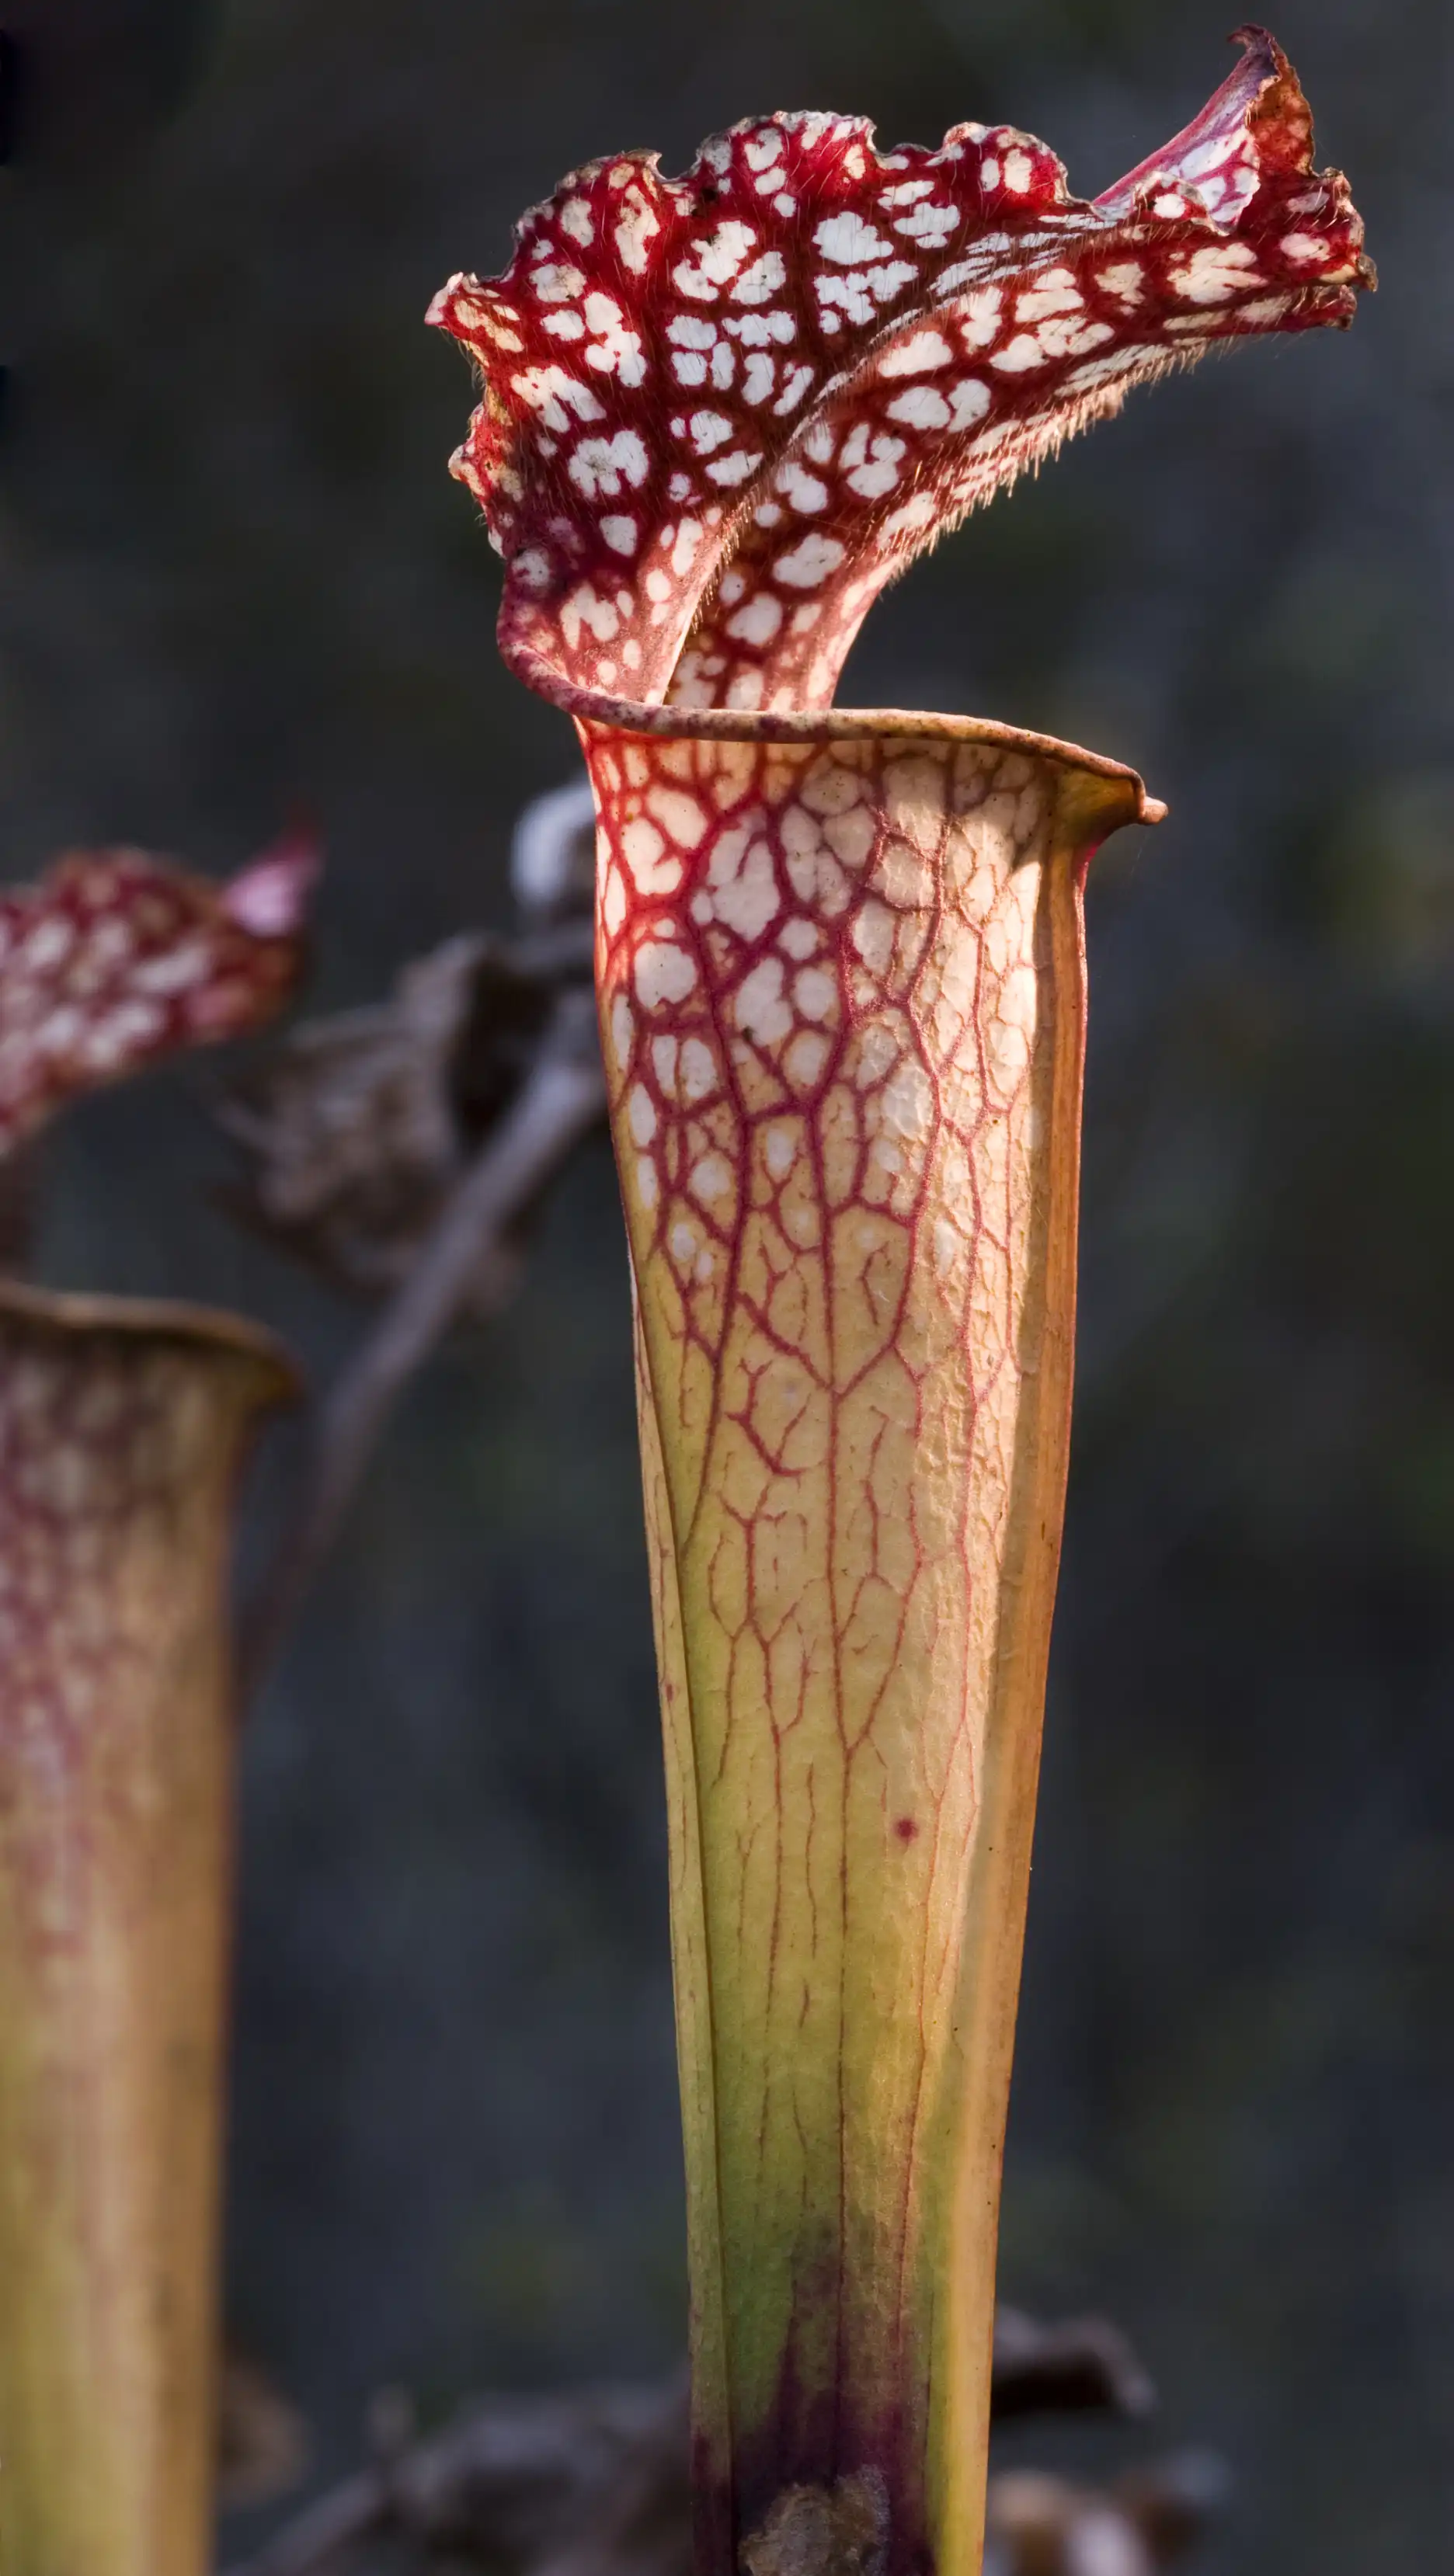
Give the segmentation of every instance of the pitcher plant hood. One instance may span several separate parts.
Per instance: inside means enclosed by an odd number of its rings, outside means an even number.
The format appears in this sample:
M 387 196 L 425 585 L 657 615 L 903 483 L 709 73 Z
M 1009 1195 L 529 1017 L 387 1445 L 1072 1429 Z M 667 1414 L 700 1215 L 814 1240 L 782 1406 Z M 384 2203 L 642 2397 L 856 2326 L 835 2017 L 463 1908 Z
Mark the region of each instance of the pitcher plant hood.
M 1075 747 L 977 719 L 831 706 L 842 662 L 872 597 L 969 509 L 1146 381 L 1227 341 L 1348 321 L 1371 274 L 1344 180 L 1314 170 L 1307 106 L 1273 39 L 1248 30 L 1240 66 L 1187 132 L 1094 202 L 1074 198 L 1047 148 L 1009 127 L 958 126 L 939 149 L 879 153 L 860 119 L 776 114 L 710 141 L 680 182 L 639 152 L 592 164 L 526 217 L 502 279 L 455 278 L 432 310 L 479 364 L 484 395 L 456 461 L 506 562 L 499 638 L 510 668 L 577 720 L 598 809 L 598 1001 L 636 1297 L 641 1432 L 668 1777 L 674 1970 L 687 2163 L 698 2576 L 973 2576 L 982 2542 L 998 2191 L 1068 1445 L 1085 1000 L 1081 891 L 1089 855 L 1111 829 L 1160 815 L 1132 770 Z
M 629 724 L 633 702 L 791 712 L 826 704 L 871 598 L 946 528 L 1074 431 L 1118 410 L 1130 388 L 1231 340 L 1347 322 L 1370 271 L 1345 180 L 1313 169 L 1311 119 L 1289 63 L 1268 34 L 1245 30 L 1242 63 L 1185 133 L 1092 203 L 1069 195 L 1063 166 L 1041 142 L 1007 127 L 954 127 L 940 148 L 879 153 L 863 119 L 783 114 L 746 122 L 707 143 L 682 181 L 663 179 L 654 154 L 630 152 L 584 167 L 522 220 L 511 268 L 496 281 L 456 276 L 430 310 L 478 362 L 485 394 L 452 468 L 477 496 L 507 569 L 500 644 L 513 669 L 575 713 Z
M 182 1048 L 229 1039 L 260 1025 L 286 1002 L 302 966 L 308 900 L 320 866 L 320 853 L 309 836 L 292 832 L 221 886 L 140 849 L 117 848 L 68 853 L 35 885 L 0 888 L 0 1152 L 11 1151 L 72 1096 L 122 1078 Z

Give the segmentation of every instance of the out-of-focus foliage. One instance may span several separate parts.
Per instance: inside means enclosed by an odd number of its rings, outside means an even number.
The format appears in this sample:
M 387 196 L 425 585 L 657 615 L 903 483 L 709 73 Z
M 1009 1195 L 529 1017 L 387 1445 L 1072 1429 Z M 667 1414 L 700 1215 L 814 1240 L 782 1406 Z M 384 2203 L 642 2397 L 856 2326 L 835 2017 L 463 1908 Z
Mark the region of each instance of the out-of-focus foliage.
M 845 693 L 1051 726 L 1139 764 L 1173 819 L 1097 861 L 1080 1412 L 1010 2164 L 1005 2287 L 1041 2305 L 1095 2301 L 1130 2325 L 1164 2389 L 1168 2439 L 1206 2438 L 1237 2462 L 1244 2492 L 1226 2559 L 1248 2575 L 1441 2564 L 1454 2511 L 1447 2391 L 1454 2377 L 1454 1641 L 1454 720 L 1449 693 L 1454 457 L 1447 433 L 1454 26 L 1437 0 L 1290 0 L 1275 20 L 1318 111 L 1320 156 L 1350 169 L 1385 282 L 1347 341 L 1247 353 L 1149 397 L 941 551 L 873 614 Z M 319 1009 L 374 999 L 405 957 L 505 911 L 512 816 L 575 759 L 567 729 L 505 678 L 490 641 L 497 567 L 444 465 L 466 409 L 457 358 L 420 321 L 442 275 L 504 262 L 512 218 L 578 158 L 640 140 L 678 167 L 703 132 L 760 107 L 823 104 L 876 114 L 886 141 L 1003 115 L 1052 137 L 1080 188 L 1101 187 L 1206 96 L 1230 13 L 1212 0 L 802 0 L 553 0 L 511 11 L 454 0 L 133 1 L 130 88 L 98 91 L 124 12 L 96 2 L 49 51 L 39 16 L 14 175 L 34 253 L 13 331 L 0 608 L 0 816 L 15 877 L 69 842 L 128 837 L 224 864 L 296 796 L 317 808 L 335 857 L 319 910 Z M 620 1222 L 603 1150 L 572 1174 L 512 1316 L 440 1367 L 397 1433 L 249 1745 L 233 2243 L 238 2329 L 317 2422 L 320 2473 L 349 2452 L 364 2391 L 399 2375 L 442 2404 L 467 2384 L 657 2367 L 677 2347 L 682 2296 L 655 1711 L 640 1543 Z M 248 1304 L 331 1366 L 352 1319 L 208 1211 L 205 1126 L 155 1085 L 78 1112 L 61 1161 L 46 1259 L 56 1275 Z

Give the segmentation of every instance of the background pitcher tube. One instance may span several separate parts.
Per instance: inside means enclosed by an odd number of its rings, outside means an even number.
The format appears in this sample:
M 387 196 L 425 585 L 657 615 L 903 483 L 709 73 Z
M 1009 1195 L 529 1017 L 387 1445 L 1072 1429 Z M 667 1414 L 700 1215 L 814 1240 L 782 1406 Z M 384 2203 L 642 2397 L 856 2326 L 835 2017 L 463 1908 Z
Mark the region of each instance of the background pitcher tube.
M 201 2576 L 209 2561 L 215 2443 L 216 2250 L 223 2014 L 231 1869 L 231 1721 L 226 1593 L 233 1486 L 256 1417 L 291 1393 L 290 1372 L 265 1336 L 191 1310 L 43 1296 L 7 1287 L 0 1294 L 0 2271 L 5 2286 L 0 2358 L 0 2567 L 6 2576 Z

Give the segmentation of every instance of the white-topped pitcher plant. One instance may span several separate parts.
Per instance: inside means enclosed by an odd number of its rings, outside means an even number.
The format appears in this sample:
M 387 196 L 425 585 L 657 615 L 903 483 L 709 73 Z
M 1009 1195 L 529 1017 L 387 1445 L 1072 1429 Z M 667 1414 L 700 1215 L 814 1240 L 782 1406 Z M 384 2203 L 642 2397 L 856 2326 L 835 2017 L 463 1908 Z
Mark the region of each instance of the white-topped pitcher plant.
M 591 164 L 525 217 L 501 279 L 454 278 L 432 310 L 478 362 L 485 393 L 456 462 L 506 563 L 500 639 L 508 666 L 577 721 L 599 812 L 599 1007 L 636 1295 L 642 1444 L 669 1787 L 675 1985 L 688 2178 L 697 2576 L 973 2575 L 981 2556 L 997 2211 L 1070 1416 L 1085 990 L 1082 882 L 1107 833 L 1161 813 L 1119 763 L 993 722 L 831 707 L 840 668 L 871 599 L 948 526 L 1143 382 L 1233 340 L 1348 321 L 1370 273 L 1344 180 L 1313 169 L 1309 111 L 1280 49 L 1249 30 L 1240 67 L 1186 133 L 1092 203 L 1074 198 L 1052 153 L 1012 128 L 956 127 L 940 148 L 879 152 L 861 119 L 774 114 L 710 141 L 680 182 L 639 152 Z

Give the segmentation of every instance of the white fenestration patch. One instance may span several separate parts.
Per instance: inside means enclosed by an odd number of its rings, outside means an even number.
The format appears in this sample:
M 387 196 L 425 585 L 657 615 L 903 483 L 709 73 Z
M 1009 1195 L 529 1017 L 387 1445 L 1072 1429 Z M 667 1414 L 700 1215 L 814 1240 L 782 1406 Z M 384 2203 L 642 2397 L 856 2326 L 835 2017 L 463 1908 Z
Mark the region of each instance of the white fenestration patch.
M 569 478 L 587 500 L 619 497 L 624 487 L 639 488 L 646 480 L 649 459 L 643 442 L 636 432 L 628 429 L 617 432 L 612 438 L 585 438 L 579 441 L 568 463 Z
M 761 451 L 738 451 L 707 466 L 708 477 L 721 486 L 730 488 L 746 480 L 763 461 Z
M 845 549 L 838 541 L 814 532 L 803 538 L 797 546 L 777 559 L 773 569 L 776 578 L 794 588 L 814 589 L 843 563 Z
M 859 214 L 849 211 L 827 218 L 816 227 L 813 241 L 825 258 L 845 267 L 853 267 L 870 261 L 892 257 L 893 244 L 881 237 Z
M 643 275 L 648 263 L 649 246 L 660 230 L 660 223 L 656 215 L 639 191 L 632 191 L 625 197 L 614 231 L 615 247 L 623 265 L 634 275 Z
M 784 995 L 784 965 L 780 957 L 768 956 L 760 961 L 743 980 L 736 997 L 734 1009 L 737 1024 L 745 1036 L 760 1046 L 773 1045 L 788 1035 L 793 1027 L 793 1013 Z
M 950 406 L 940 391 L 930 385 L 919 385 L 907 389 L 886 405 L 886 416 L 905 426 L 917 430 L 931 430 L 945 427 L 950 419 Z
M 706 871 L 711 914 L 745 941 L 757 941 L 776 917 L 782 905 L 770 845 L 762 838 L 751 840 L 741 827 L 724 835 L 713 852 Z
M 781 492 L 794 510 L 805 515 L 812 515 L 826 506 L 829 496 L 827 486 L 791 458 L 780 467 L 775 478 L 776 489 Z
M 814 1022 L 824 1022 L 833 1011 L 838 998 L 837 978 L 825 968 L 818 966 L 805 966 L 795 977 L 792 990 L 795 1004 L 804 1018 Z
M 1239 290 L 1262 283 L 1254 252 L 1245 242 L 1210 245 L 1193 253 L 1189 259 L 1168 271 L 1169 286 L 1183 300 L 1203 307 L 1229 301 Z
M 786 272 L 782 256 L 776 251 L 770 251 L 763 254 L 740 274 L 731 290 L 731 301 L 755 306 L 765 304 L 772 295 L 782 289 L 786 282 Z
M 784 417 L 797 408 L 813 382 L 814 369 L 804 364 L 793 368 L 781 395 L 773 407 L 774 417 Z
M 733 424 L 726 416 L 709 411 L 698 411 L 691 416 L 688 426 L 693 446 L 699 455 L 705 456 L 712 453 L 733 435 Z
M 1022 333 L 1015 336 L 1007 345 L 992 356 L 990 364 L 998 370 L 1008 374 L 1028 372 L 1046 364 L 1048 355 L 1037 336 Z
M 773 639 L 781 627 L 783 616 L 782 604 L 770 593 L 764 590 L 738 610 L 726 625 L 725 633 L 730 637 L 756 647 L 764 646 Z
M 815 955 L 822 944 L 821 935 L 815 924 L 800 915 L 794 915 L 784 925 L 778 936 L 778 945 L 799 963 Z
M 746 347 L 765 347 L 773 344 L 788 345 L 797 337 L 797 328 L 794 316 L 787 310 L 773 309 L 766 312 L 749 312 L 741 315 L 729 314 L 723 317 L 723 328 Z
M 937 203 L 918 205 L 908 214 L 895 220 L 893 230 L 923 250 L 941 250 L 959 226 L 962 218 L 956 206 Z
M 830 1040 L 819 1032 L 805 1029 L 799 1031 L 785 1051 L 782 1060 L 782 1069 L 791 1081 L 803 1091 L 809 1091 L 818 1083 L 830 1051 Z
M 859 423 L 845 441 L 840 462 L 847 485 L 860 497 L 869 500 L 881 497 L 894 488 L 900 478 L 900 461 L 907 450 L 905 441 L 886 434 L 871 434 L 867 424 Z
M 205 980 L 209 970 L 207 951 L 201 943 L 194 942 L 137 963 L 130 974 L 133 987 L 149 994 L 169 996 Z M 66 932 L 69 946 L 69 925 L 57 923 L 53 928 Z
M 1057 318 L 1041 324 L 1037 336 L 1049 356 L 1056 358 L 1082 355 L 1114 338 L 1114 329 L 1110 323 L 1086 321 L 1076 324 L 1072 318 Z
M 842 276 L 821 276 L 814 282 L 824 331 L 833 332 L 841 328 L 842 318 L 860 325 L 870 323 L 875 317 L 875 308 L 868 290 L 868 274 L 864 271 L 851 271 Z
M 539 301 L 546 304 L 563 304 L 580 295 L 586 284 L 585 276 L 578 268 L 561 262 L 548 262 L 529 272 L 529 283 Z
M 73 922 L 59 916 L 41 920 L 20 943 L 11 962 L 33 976 L 50 972 L 66 958 L 75 943 L 76 931 Z M 151 961 L 154 968 L 171 964 L 174 960 L 165 957 Z M 152 990 L 166 990 L 166 984 L 153 975 Z M 138 971 L 137 981 L 146 973 L 144 968 Z M 189 976 L 182 981 L 195 980 Z
M 675 852 L 668 851 L 662 833 L 643 815 L 628 823 L 621 837 L 622 855 L 639 893 L 648 897 L 660 897 L 675 891 L 681 880 L 682 866 Z
M 1031 324 L 1051 315 L 1078 312 L 1082 309 L 1083 300 L 1071 272 L 1063 269 L 1049 271 L 1036 285 L 1020 293 L 1016 299 L 1015 316 L 1021 324 Z
M 624 514 L 612 514 L 602 518 L 600 525 L 602 539 L 611 550 L 625 557 L 631 557 L 636 551 L 639 539 L 639 527 L 635 518 Z
M 918 375 L 933 372 L 953 362 L 953 353 L 948 343 L 938 331 L 930 329 L 917 332 L 897 348 L 889 351 L 880 362 L 878 373 L 882 379 Z
M 1003 310 L 1003 291 L 998 287 L 988 287 L 971 293 L 965 297 L 962 310 L 957 318 L 962 339 L 967 350 L 975 351 L 989 346 L 996 337 L 1000 328 Z
M 600 598 L 591 584 L 583 583 L 564 601 L 559 612 L 561 631 L 570 650 L 577 650 L 583 626 L 600 642 L 609 643 L 615 639 L 620 627 L 619 613 L 611 602 Z
M 672 271 L 673 282 L 682 293 L 701 302 L 718 302 L 721 289 L 735 278 L 749 252 L 756 247 L 758 236 L 753 227 L 731 219 L 695 246 L 695 256 L 681 259 Z
M 688 1037 L 682 1042 L 680 1060 L 679 1085 L 681 1096 L 688 1105 L 694 1105 L 707 1098 L 719 1088 L 719 1077 L 715 1059 L 707 1043 L 698 1037 Z
M 705 811 L 695 798 L 681 789 L 658 784 L 650 789 L 646 800 L 650 812 L 679 846 L 686 849 L 695 848 L 706 834 L 708 821 Z
M 535 595 L 541 595 L 549 587 L 552 575 L 551 557 L 541 548 L 527 548 L 513 558 L 510 567 L 511 579 Z
M 617 1065 L 624 1070 L 630 1058 L 633 1043 L 634 1017 L 629 999 L 619 991 L 612 1000 L 610 1015 L 611 1044 Z
M 1097 273 L 1097 282 L 1103 290 L 1125 305 L 1132 306 L 1140 302 L 1144 294 L 1144 271 L 1140 262 L 1127 261 L 1111 265 Z
M 570 428 L 572 413 L 579 421 L 593 421 L 605 418 L 604 407 L 589 390 L 562 367 L 552 366 L 529 368 L 511 377 L 512 390 L 541 415 L 542 427 L 558 435 Z
M 724 1157 L 718 1154 L 709 1154 L 700 1158 L 691 1171 L 689 1186 L 693 1195 L 703 1204 L 708 1206 L 730 1194 L 732 1186 L 732 1174 L 730 1166 Z
M 949 394 L 952 428 L 962 430 L 975 426 L 990 408 L 992 397 L 989 387 L 977 378 L 964 378 L 954 385 Z
M 776 1126 L 768 1130 L 764 1142 L 764 1159 L 768 1173 L 774 1179 L 780 1181 L 786 1178 L 797 1158 L 797 1142 L 792 1130 L 785 1126 Z
M 644 381 L 646 366 L 639 335 L 627 326 L 620 307 L 613 298 L 598 291 L 586 297 L 585 320 L 588 328 L 597 336 L 584 352 L 585 363 L 598 373 L 618 373 L 624 386 L 635 388 Z
M 637 952 L 634 969 L 636 994 L 646 1009 L 677 1004 L 685 1000 L 697 984 L 697 966 L 692 956 L 674 941 L 647 938 Z
M 510 328 L 500 307 L 490 300 L 470 300 L 470 310 L 479 327 L 496 346 L 512 353 L 523 350 L 524 342 L 516 331 Z M 445 297 L 435 301 L 441 305 L 462 282 L 457 277 L 445 291 Z

